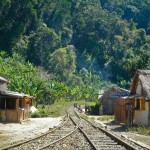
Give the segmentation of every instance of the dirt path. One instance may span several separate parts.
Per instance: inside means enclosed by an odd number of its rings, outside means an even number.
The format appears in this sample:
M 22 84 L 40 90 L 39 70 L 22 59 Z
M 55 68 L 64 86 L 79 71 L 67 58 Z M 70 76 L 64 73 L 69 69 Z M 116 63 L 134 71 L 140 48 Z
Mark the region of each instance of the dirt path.
M 61 117 L 56 118 L 52 118 L 48 117 L 49 118 L 31 118 L 30 121 L 22 123 L 23 124 L 15 123 L 0 123 L 0 148 L 16 143 L 16 141 L 21 141 L 29 139 L 46 132 L 50 129 L 48 128 L 54 128 L 52 127 L 57 126 L 61 123 L 62 119 Z

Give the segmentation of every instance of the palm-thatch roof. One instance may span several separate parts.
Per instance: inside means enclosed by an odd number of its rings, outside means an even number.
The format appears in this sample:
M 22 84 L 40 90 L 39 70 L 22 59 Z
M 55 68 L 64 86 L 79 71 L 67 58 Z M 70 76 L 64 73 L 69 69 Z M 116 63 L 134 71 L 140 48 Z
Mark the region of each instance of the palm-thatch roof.
M 130 95 L 136 94 L 136 89 L 138 85 L 139 80 L 140 81 L 141 87 L 141 92 L 142 96 L 146 99 L 144 100 L 150 100 L 150 70 L 137 70 L 134 76 L 131 86 L 130 91 Z

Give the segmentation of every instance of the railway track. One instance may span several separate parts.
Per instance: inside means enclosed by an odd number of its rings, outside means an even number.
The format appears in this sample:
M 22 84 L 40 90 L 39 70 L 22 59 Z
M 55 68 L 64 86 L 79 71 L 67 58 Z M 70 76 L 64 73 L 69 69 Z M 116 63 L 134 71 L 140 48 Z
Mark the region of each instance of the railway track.
M 106 150 L 110 149 L 121 150 L 127 149 L 128 150 L 149 150 L 149 149 L 140 145 L 138 145 L 130 141 L 124 140 L 126 139 L 120 139 L 122 138 L 118 137 L 105 129 L 103 129 L 103 128 L 93 124 L 93 123 L 85 119 L 78 113 L 77 114 L 82 118 L 82 122 L 79 129 L 83 131 L 93 146 L 96 150 Z
M 50 150 L 48 149 L 57 150 L 107 150 L 111 149 L 116 150 L 146 150 L 146 148 L 141 147 L 129 142 L 123 140 L 117 137 L 116 136 L 100 127 L 97 126 L 90 122 L 86 120 L 78 113 L 70 109 L 67 114 L 68 114 L 63 124 L 57 128 L 53 129 L 45 134 L 21 143 L 7 147 L 3 149 L 14 150 Z
M 73 133 L 68 136 L 67 136 L 61 140 L 58 141 L 53 144 L 45 145 L 47 146 L 40 148 L 43 150 L 51 150 L 49 149 L 56 150 L 94 150 L 93 145 L 91 145 L 91 144 L 84 135 L 79 129 L 80 128 L 79 125 L 80 125 L 82 120 L 80 116 L 79 116 L 73 111 L 69 111 L 70 117 L 70 118 L 74 124 L 75 124 L 76 128 Z
M 70 130 L 74 130 L 75 125 L 74 125 L 72 121 L 70 121 L 69 115 L 68 115 L 64 117 L 64 121 L 63 121 L 62 125 L 49 131 L 46 133 L 36 137 L 37 138 L 30 139 L 26 141 L 19 143 L 6 147 L 0 150 L 9 150 L 7 149 L 16 150 L 20 150 L 18 149 L 25 150 L 32 150 L 36 149 L 37 150 L 46 145 L 49 143 L 53 143 L 53 141 L 58 141 L 58 139 L 63 139 L 61 138 L 70 132 L 73 132 Z
M 0 150 L 32 150 L 51 149 L 56 149 L 56 150 L 64 148 L 65 150 L 67 145 L 68 148 L 68 146 L 74 148 L 76 147 L 76 149 L 85 150 L 89 149 L 92 150 L 92 146 L 91 146 L 83 135 L 83 134 L 78 131 L 79 125 L 76 125 L 79 124 L 80 124 L 81 118 L 79 118 L 74 111 L 70 111 L 70 116 L 67 112 L 68 115 L 66 116 L 68 116 L 66 120 L 61 126 L 54 129 L 48 132 L 47 133 L 32 139 L 7 147 L 6 147 Z M 77 141 L 76 139 L 75 145 L 74 142 L 76 137 L 79 137 Z M 77 123 L 78 124 L 75 124 L 75 120 Z M 81 146 L 81 142 L 82 140 L 82 144 Z M 72 143 L 72 145 L 69 144 Z

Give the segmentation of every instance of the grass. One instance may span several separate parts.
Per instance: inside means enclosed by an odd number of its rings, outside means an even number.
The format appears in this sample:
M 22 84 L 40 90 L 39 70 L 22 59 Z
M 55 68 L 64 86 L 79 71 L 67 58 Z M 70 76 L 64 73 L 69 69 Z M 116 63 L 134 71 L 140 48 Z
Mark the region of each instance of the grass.
M 87 120 L 89 119 L 89 117 L 85 115 L 82 115 L 83 118 Z
M 96 118 L 95 117 L 91 117 L 87 115 L 83 114 L 81 114 L 82 117 L 87 120 L 95 120 Z
M 140 134 L 146 135 L 150 135 L 150 127 L 146 127 L 141 125 L 137 125 L 133 127 L 128 126 L 130 127 L 127 127 L 127 131 L 134 132 Z
M 47 105 L 46 104 L 44 109 L 42 109 L 42 105 L 38 105 L 37 109 L 38 109 L 40 113 L 40 114 L 35 114 L 35 115 L 39 115 L 39 117 L 44 117 L 45 114 L 45 118 L 47 116 L 53 117 L 57 117 L 60 116 L 65 115 L 65 111 L 68 107 L 73 106 L 75 102 L 71 101 L 73 102 L 65 101 L 56 101 L 55 103 L 49 106 Z M 85 101 L 77 101 L 78 104 L 81 105 L 85 104 Z M 44 114 L 42 115 L 44 116 L 40 115 L 41 113 L 42 112 L 43 112 L 42 114 Z
M 97 120 L 104 121 L 114 120 L 114 116 L 101 116 L 97 118 Z

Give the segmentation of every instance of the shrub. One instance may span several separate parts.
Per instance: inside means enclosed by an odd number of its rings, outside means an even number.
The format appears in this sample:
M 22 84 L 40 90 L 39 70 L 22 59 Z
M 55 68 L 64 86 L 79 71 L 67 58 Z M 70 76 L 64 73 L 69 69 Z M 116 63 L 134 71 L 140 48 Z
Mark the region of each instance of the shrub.
M 40 110 L 40 113 L 41 117 L 48 117 L 48 115 L 44 110 Z
M 31 113 L 31 118 L 40 118 L 41 116 L 40 112 L 36 111 L 37 112 Z
M 128 126 L 127 131 L 133 132 L 137 132 L 135 133 L 141 134 L 150 135 L 150 127 L 146 127 L 142 125 L 134 125 L 133 127 L 129 127 Z
M 35 118 L 48 117 L 48 114 L 43 110 L 39 110 L 41 111 L 37 111 L 33 113 L 31 113 L 31 118 Z

